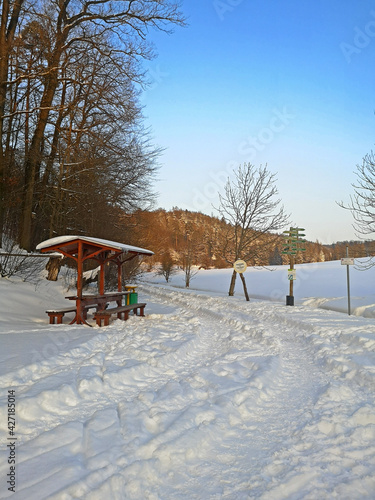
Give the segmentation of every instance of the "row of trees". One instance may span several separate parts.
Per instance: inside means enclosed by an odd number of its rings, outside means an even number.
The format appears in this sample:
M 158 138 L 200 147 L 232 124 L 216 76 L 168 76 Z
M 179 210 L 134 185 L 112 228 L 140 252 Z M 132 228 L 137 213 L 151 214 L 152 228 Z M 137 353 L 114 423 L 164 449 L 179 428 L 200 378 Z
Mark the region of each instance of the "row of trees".
M 138 92 L 147 82 L 141 64 L 142 59 L 153 57 L 152 50 L 146 39 L 150 29 L 169 30 L 171 25 L 182 25 L 183 21 L 176 2 L 155 0 L 139 1 L 102 0 L 0 0 L 0 240 L 5 233 L 18 240 L 21 247 L 30 250 L 43 239 L 68 232 L 89 233 L 108 238 L 108 221 L 118 222 L 121 212 L 147 206 L 153 199 L 151 183 L 159 150 L 151 145 L 143 124 Z

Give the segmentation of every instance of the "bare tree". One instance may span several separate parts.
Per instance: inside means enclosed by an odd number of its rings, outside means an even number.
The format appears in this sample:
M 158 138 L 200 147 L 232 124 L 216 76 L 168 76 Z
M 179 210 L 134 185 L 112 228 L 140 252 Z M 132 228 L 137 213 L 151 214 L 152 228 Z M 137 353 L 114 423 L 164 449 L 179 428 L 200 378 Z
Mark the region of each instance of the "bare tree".
M 176 274 L 177 270 L 175 266 L 175 263 L 169 251 L 165 251 L 167 252 L 163 253 L 161 261 L 159 270 L 157 271 L 157 275 L 163 276 L 165 279 L 167 283 L 168 283 L 172 275 Z
M 182 246 L 182 250 L 180 260 L 182 268 L 184 272 L 184 279 L 186 288 L 190 287 L 190 283 L 193 278 L 198 272 L 194 265 L 196 261 L 197 252 L 199 245 L 199 239 L 198 235 L 194 230 L 191 223 L 186 221 L 181 221 L 184 228 L 183 237 L 181 242 Z
M 339 203 L 340 206 L 351 211 L 355 221 L 353 225 L 356 232 L 359 237 L 366 235 L 375 233 L 375 154 L 372 152 L 363 158 L 362 164 L 357 166 L 357 183 L 353 184 L 354 194 L 350 196 L 350 201 L 348 205 L 346 205 L 342 202 Z
M 343 208 L 351 211 L 354 219 L 353 226 L 359 238 L 362 238 L 368 235 L 373 235 L 375 232 L 375 153 L 372 151 L 363 158 L 362 164 L 358 165 L 356 173 L 358 182 L 351 184 L 354 189 L 354 194 L 350 196 L 350 202 L 347 204 L 341 202 L 337 204 Z M 362 267 L 366 269 L 375 265 L 374 259 L 370 258 Z
M 70 59 L 69 65 L 66 69 L 66 91 L 63 92 L 65 100 L 61 107 L 65 114 L 60 113 L 53 134 L 52 144 L 41 183 L 40 196 L 35 210 L 38 221 L 37 228 L 44 230 L 49 226 L 48 236 L 66 232 L 66 228 L 75 228 L 75 231 L 102 233 L 106 226 L 105 221 L 113 218 L 113 207 L 120 207 L 124 210 L 131 211 L 152 200 L 149 183 L 155 169 L 154 160 L 159 151 L 148 145 L 147 137 L 139 123 L 142 117 L 137 100 L 137 93 L 127 76 L 123 74 L 121 60 L 114 64 L 114 56 L 106 57 L 104 53 L 105 41 L 103 40 L 101 53 L 93 49 L 86 54 L 81 55 L 77 64 Z M 39 234 L 39 240 L 44 235 Z
M 191 245 L 188 245 L 184 251 L 183 252 L 181 260 L 181 266 L 184 272 L 184 277 L 185 287 L 188 288 L 190 287 L 190 283 L 193 278 L 198 272 L 193 263 L 193 253 Z
M 284 208 L 281 204 L 281 200 L 277 198 L 278 191 L 275 185 L 276 176 L 267 170 L 267 166 L 256 168 L 248 162 L 234 170 L 234 180 L 228 179 L 224 189 L 224 194 L 219 194 L 220 200 L 219 213 L 228 225 L 227 237 L 222 248 L 222 255 L 229 264 L 233 265 L 236 260 L 241 259 L 245 262 L 269 248 L 279 236 L 275 233 L 284 227 L 288 222 L 289 216 L 285 214 Z M 234 294 L 235 283 L 237 274 L 234 269 L 229 290 L 230 297 Z M 245 295 L 247 295 L 244 276 L 240 276 L 244 286 Z
M 30 2 L 28 14 L 25 14 L 24 0 L 2 0 L 0 4 L 1 9 L 0 34 L 0 129 L 1 133 L 0 170 L 0 227 L 4 210 L 3 196 L 5 191 L 3 180 L 9 170 L 6 152 L 21 151 L 19 140 L 14 148 L 5 148 L 8 131 L 12 131 L 11 122 L 16 115 L 24 117 L 24 147 L 20 158 L 23 170 L 23 180 L 19 238 L 22 248 L 29 249 L 33 246 L 34 215 L 39 201 L 40 180 L 49 157 L 46 147 L 54 144 L 53 131 L 60 133 L 61 129 L 58 121 L 67 110 L 62 108 L 68 102 L 61 98 L 63 92 L 69 90 L 67 84 L 67 64 L 76 58 L 95 49 L 115 65 L 122 58 L 122 72 L 131 81 L 141 85 L 145 79 L 139 65 L 141 59 L 152 57 L 152 48 L 146 41 L 149 30 L 156 29 L 168 32 L 171 25 L 184 25 L 179 9 L 179 2 L 171 0 L 124 1 L 110 0 L 93 1 L 83 0 L 76 2 L 72 0 L 42 0 Z M 23 43 L 19 36 L 22 51 L 31 57 L 24 59 L 30 63 L 30 67 L 16 63 L 17 73 L 12 82 L 9 76 L 9 63 L 15 52 L 15 37 L 22 32 L 21 23 L 38 32 L 41 51 L 36 43 Z M 20 109 L 10 109 L 9 102 L 10 87 L 21 83 L 26 98 L 21 101 L 25 105 Z M 81 79 L 80 84 L 89 88 L 90 82 Z M 108 46 L 103 48 L 102 41 L 106 37 Z M 135 158 L 136 152 L 133 148 L 130 155 Z M 37 47 L 37 54 L 33 53 L 33 47 Z M 4 129 L 4 120 L 9 121 Z M 97 116 L 102 110 L 97 108 Z M 28 40 L 32 33 L 29 29 Z M 136 64 L 129 64 L 132 59 Z

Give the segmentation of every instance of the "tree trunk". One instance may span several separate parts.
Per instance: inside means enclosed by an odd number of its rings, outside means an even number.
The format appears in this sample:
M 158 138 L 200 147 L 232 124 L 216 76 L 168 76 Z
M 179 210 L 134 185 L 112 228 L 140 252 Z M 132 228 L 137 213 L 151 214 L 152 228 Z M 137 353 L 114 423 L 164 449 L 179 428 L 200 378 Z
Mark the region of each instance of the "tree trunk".
M 243 274 L 244 273 L 240 273 L 240 277 L 242 281 L 244 292 L 246 300 L 247 301 L 251 300 L 249 298 L 249 297 L 246 284 L 245 278 Z
M 233 272 L 230 285 L 229 292 L 229 296 L 233 296 L 234 294 L 235 284 L 237 273 L 234 269 Z
M 21 10 L 24 0 L 16 0 L 12 3 L 8 0 L 3 0 L 0 22 L 0 245 L 1 247 L 4 221 L 5 207 L 4 203 L 5 187 L 4 183 L 6 172 L 6 155 L 3 147 L 4 143 L 4 135 L 6 135 L 4 128 L 4 114 L 8 88 L 8 81 L 9 61 L 10 53 L 12 49 L 14 38 L 20 15 Z
M 38 167 L 41 160 L 41 148 L 45 130 L 58 83 L 58 76 L 59 64 L 62 51 L 61 42 L 56 48 L 49 64 L 50 69 L 47 82 L 41 102 L 39 115 L 29 151 L 25 161 L 25 175 L 22 210 L 20 225 L 20 239 L 19 237 L 20 246 L 28 251 L 32 249 L 33 245 L 32 236 L 32 223 L 35 189 L 37 178 Z
M 48 272 L 47 280 L 53 281 L 57 281 L 59 272 L 60 271 L 62 259 L 59 257 L 51 257 L 48 261 L 46 267 L 46 269 Z

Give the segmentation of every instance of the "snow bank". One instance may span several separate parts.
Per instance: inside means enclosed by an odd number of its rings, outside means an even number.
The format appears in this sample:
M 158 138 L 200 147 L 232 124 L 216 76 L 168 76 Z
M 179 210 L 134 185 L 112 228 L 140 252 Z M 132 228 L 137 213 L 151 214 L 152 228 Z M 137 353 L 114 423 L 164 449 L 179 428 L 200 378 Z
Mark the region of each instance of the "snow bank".
M 338 284 L 332 279 L 346 273 L 335 264 L 304 268 L 310 279 L 300 279 L 298 302 L 294 307 L 284 306 L 285 292 L 279 300 L 271 291 L 288 287 L 283 271 L 250 271 L 248 285 L 273 300 L 246 302 L 239 292 L 234 298 L 226 295 L 229 278 L 228 271 L 201 271 L 193 281 L 191 290 L 149 283 L 139 286 L 139 294 L 147 304 L 145 318 L 131 316 L 128 322 L 116 321 L 104 328 L 69 325 L 49 325 L 45 309 L 64 304 L 64 291 L 60 283 L 41 282 L 37 288 L 25 283 L 1 280 L 0 327 L 2 346 L 0 357 L 0 497 L 19 500 L 112 499 L 276 499 L 373 499 L 375 488 L 375 320 L 311 306 L 337 301 Z M 15 493 L 8 490 L 10 446 L 14 441 L 16 470 Z M 8 391 L 14 391 L 16 416 L 15 435 L 9 436 Z M 313 295 L 314 287 L 329 270 L 332 278 L 326 282 L 327 295 Z M 364 284 L 355 293 L 369 303 L 367 293 L 373 284 Z M 175 276 L 172 283 L 178 284 L 181 277 Z M 361 273 L 363 277 L 373 278 L 373 274 Z

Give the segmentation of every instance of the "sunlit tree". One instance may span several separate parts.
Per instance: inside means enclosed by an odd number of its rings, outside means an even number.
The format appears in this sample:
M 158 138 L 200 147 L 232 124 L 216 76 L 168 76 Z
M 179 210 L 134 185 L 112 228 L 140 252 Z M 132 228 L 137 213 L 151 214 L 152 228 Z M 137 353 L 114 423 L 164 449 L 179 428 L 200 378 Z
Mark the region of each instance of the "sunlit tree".
M 342 207 L 350 210 L 353 216 L 355 221 L 353 225 L 359 237 L 363 237 L 365 235 L 375 235 L 375 154 L 372 152 L 363 158 L 362 164 L 358 165 L 356 173 L 357 177 L 357 182 L 352 184 L 355 192 L 351 195 L 349 204 L 339 203 Z
M 287 224 L 289 218 L 286 214 L 279 198 L 276 186 L 276 177 L 265 167 L 261 166 L 257 168 L 248 162 L 234 170 L 234 178 L 228 180 L 224 188 L 224 193 L 220 195 L 220 204 L 218 211 L 228 225 L 227 237 L 222 248 L 222 255 L 229 264 L 233 265 L 235 261 L 240 259 L 246 262 L 250 259 L 261 255 L 265 250 L 269 251 L 278 239 L 277 232 Z M 233 270 L 229 291 L 231 297 L 234 293 L 235 283 L 237 272 Z M 243 283 L 246 299 L 249 300 L 243 274 L 240 274 Z

